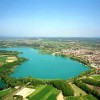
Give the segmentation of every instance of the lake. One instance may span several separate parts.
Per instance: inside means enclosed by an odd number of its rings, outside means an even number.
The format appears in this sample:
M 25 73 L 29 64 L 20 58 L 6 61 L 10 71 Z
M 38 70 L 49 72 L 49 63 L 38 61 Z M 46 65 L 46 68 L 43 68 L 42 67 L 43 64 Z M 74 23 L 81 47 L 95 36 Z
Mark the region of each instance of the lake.
M 46 54 L 42 54 L 38 53 L 38 49 L 35 49 L 23 47 L 16 47 L 12 48 L 5 48 L 7 49 L 1 48 L 1 49 L 13 51 L 23 52 L 23 53 L 18 55 L 18 56 L 26 58 L 30 59 L 29 60 L 23 63 L 15 68 L 13 73 L 9 76 L 19 78 L 24 77 L 28 77 L 30 76 L 34 78 L 47 79 L 67 79 L 72 78 L 79 75 L 80 74 L 84 71 L 90 70 L 90 68 L 77 61 L 73 60 L 69 58 L 65 58 L 63 57 L 50 55 Z

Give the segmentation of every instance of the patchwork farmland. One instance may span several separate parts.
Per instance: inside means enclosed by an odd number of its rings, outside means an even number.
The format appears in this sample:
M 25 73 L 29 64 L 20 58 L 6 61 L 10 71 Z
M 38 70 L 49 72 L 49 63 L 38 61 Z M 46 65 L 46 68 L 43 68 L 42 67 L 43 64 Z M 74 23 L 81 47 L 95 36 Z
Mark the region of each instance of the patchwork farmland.
M 87 95 L 86 92 L 85 92 L 74 84 L 70 83 L 70 84 L 74 91 L 74 95 L 77 96 L 83 95 Z
M 56 100 L 57 96 L 60 92 L 61 91 L 59 91 L 55 88 L 49 85 L 43 85 L 41 86 L 40 86 L 37 90 L 27 97 L 29 100 L 52 100 Z M 42 99 L 40 99 L 40 98 L 41 98 Z

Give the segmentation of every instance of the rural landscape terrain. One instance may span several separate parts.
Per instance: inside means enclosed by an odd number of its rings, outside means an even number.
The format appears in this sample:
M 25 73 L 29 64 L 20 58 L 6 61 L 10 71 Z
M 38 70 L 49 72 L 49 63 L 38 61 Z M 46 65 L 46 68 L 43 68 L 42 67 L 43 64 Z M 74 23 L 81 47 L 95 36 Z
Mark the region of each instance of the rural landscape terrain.
M 26 39 L 5 39 L 7 40 L 1 39 L 0 42 L 0 48 L 22 47 L 28 47 L 38 49 L 38 53 L 43 54 L 47 54 L 55 56 L 60 56 L 65 58 L 68 57 L 73 60 L 76 60 L 88 66 L 91 70 L 83 72 L 78 76 L 76 76 L 70 79 L 65 80 L 61 79 L 62 80 L 56 79 L 57 80 L 37 79 L 36 78 L 29 76 L 31 77 L 19 78 L 11 77 L 10 74 L 13 73 L 15 67 L 30 59 L 20 57 L 17 55 L 24 52 L 2 50 L 0 50 L 0 99 L 3 100 L 99 100 L 100 98 L 100 39 L 98 38 L 34 38 L 28 39 L 24 38 Z
M 0 100 L 100 100 L 100 0 L 0 0 Z

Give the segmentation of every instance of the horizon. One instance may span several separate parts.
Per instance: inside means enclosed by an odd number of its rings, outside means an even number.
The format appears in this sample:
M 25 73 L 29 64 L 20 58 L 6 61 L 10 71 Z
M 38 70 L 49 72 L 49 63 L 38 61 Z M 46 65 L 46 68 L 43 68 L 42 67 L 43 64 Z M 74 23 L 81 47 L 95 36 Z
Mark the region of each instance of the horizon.
M 80 38 L 80 37 L 87 38 L 100 38 L 100 27 L 99 29 L 100 23 L 100 1 L 98 0 L 69 0 L 27 0 L 19 0 L 21 1 L 15 0 L 2 0 L 4 1 L 0 1 L 0 37 L 6 37 L 27 38 L 38 37 L 36 38 L 43 37 L 52 38 L 52 37 L 56 38 L 57 37 L 67 38 L 71 37 Z
M 39 38 L 43 39 L 52 38 L 50 39 L 55 38 L 74 38 L 72 39 L 77 38 L 84 38 L 85 39 L 86 38 L 91 39 L 96 38 L 100 38 L 100 37 L 34 37 L 36 36 L 33 37 L 29 36 L 31 37 L 27 37 L 21 36 L 23 37 L 18 36 L 20 37 L 12 36 L 0 36 L 0 39 L 11 39 L 9 38 L 14 39 L 26 39 L 30 38 L 28 39 L 34 38 L 39 39 Z

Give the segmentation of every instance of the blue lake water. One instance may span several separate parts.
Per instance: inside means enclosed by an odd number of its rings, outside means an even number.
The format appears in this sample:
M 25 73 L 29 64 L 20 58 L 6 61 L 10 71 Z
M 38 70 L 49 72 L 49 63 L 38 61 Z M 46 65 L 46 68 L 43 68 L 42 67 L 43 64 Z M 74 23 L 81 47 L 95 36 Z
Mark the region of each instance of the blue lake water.
M 28 58 L 29 60 L 23 63 L 15 68 L 13 74 L 12 72 L 11 77 L 15 77 L 17 78 L 24 77 L 28 77 L 30 76 L 34 78 L 49 79 L 67 79 L 77 76 L 84 71 L 90 70 L 90 68 L 84 65 L 77 61 L 71 60 L 70 58 L 66 58 L 55 56 L 50 55 L 46 54 L 42 54 L 38 53 L 38 50 L 36 49 L 29 48 L 19 47 L 15 48 L 16 47 L 12 48 L 7 48 L 4 50 L 16 51 L 23 52 L 23 54 L 19 54 L 18 56 Z M 3 49 L 2 47 L 1 49 Z

